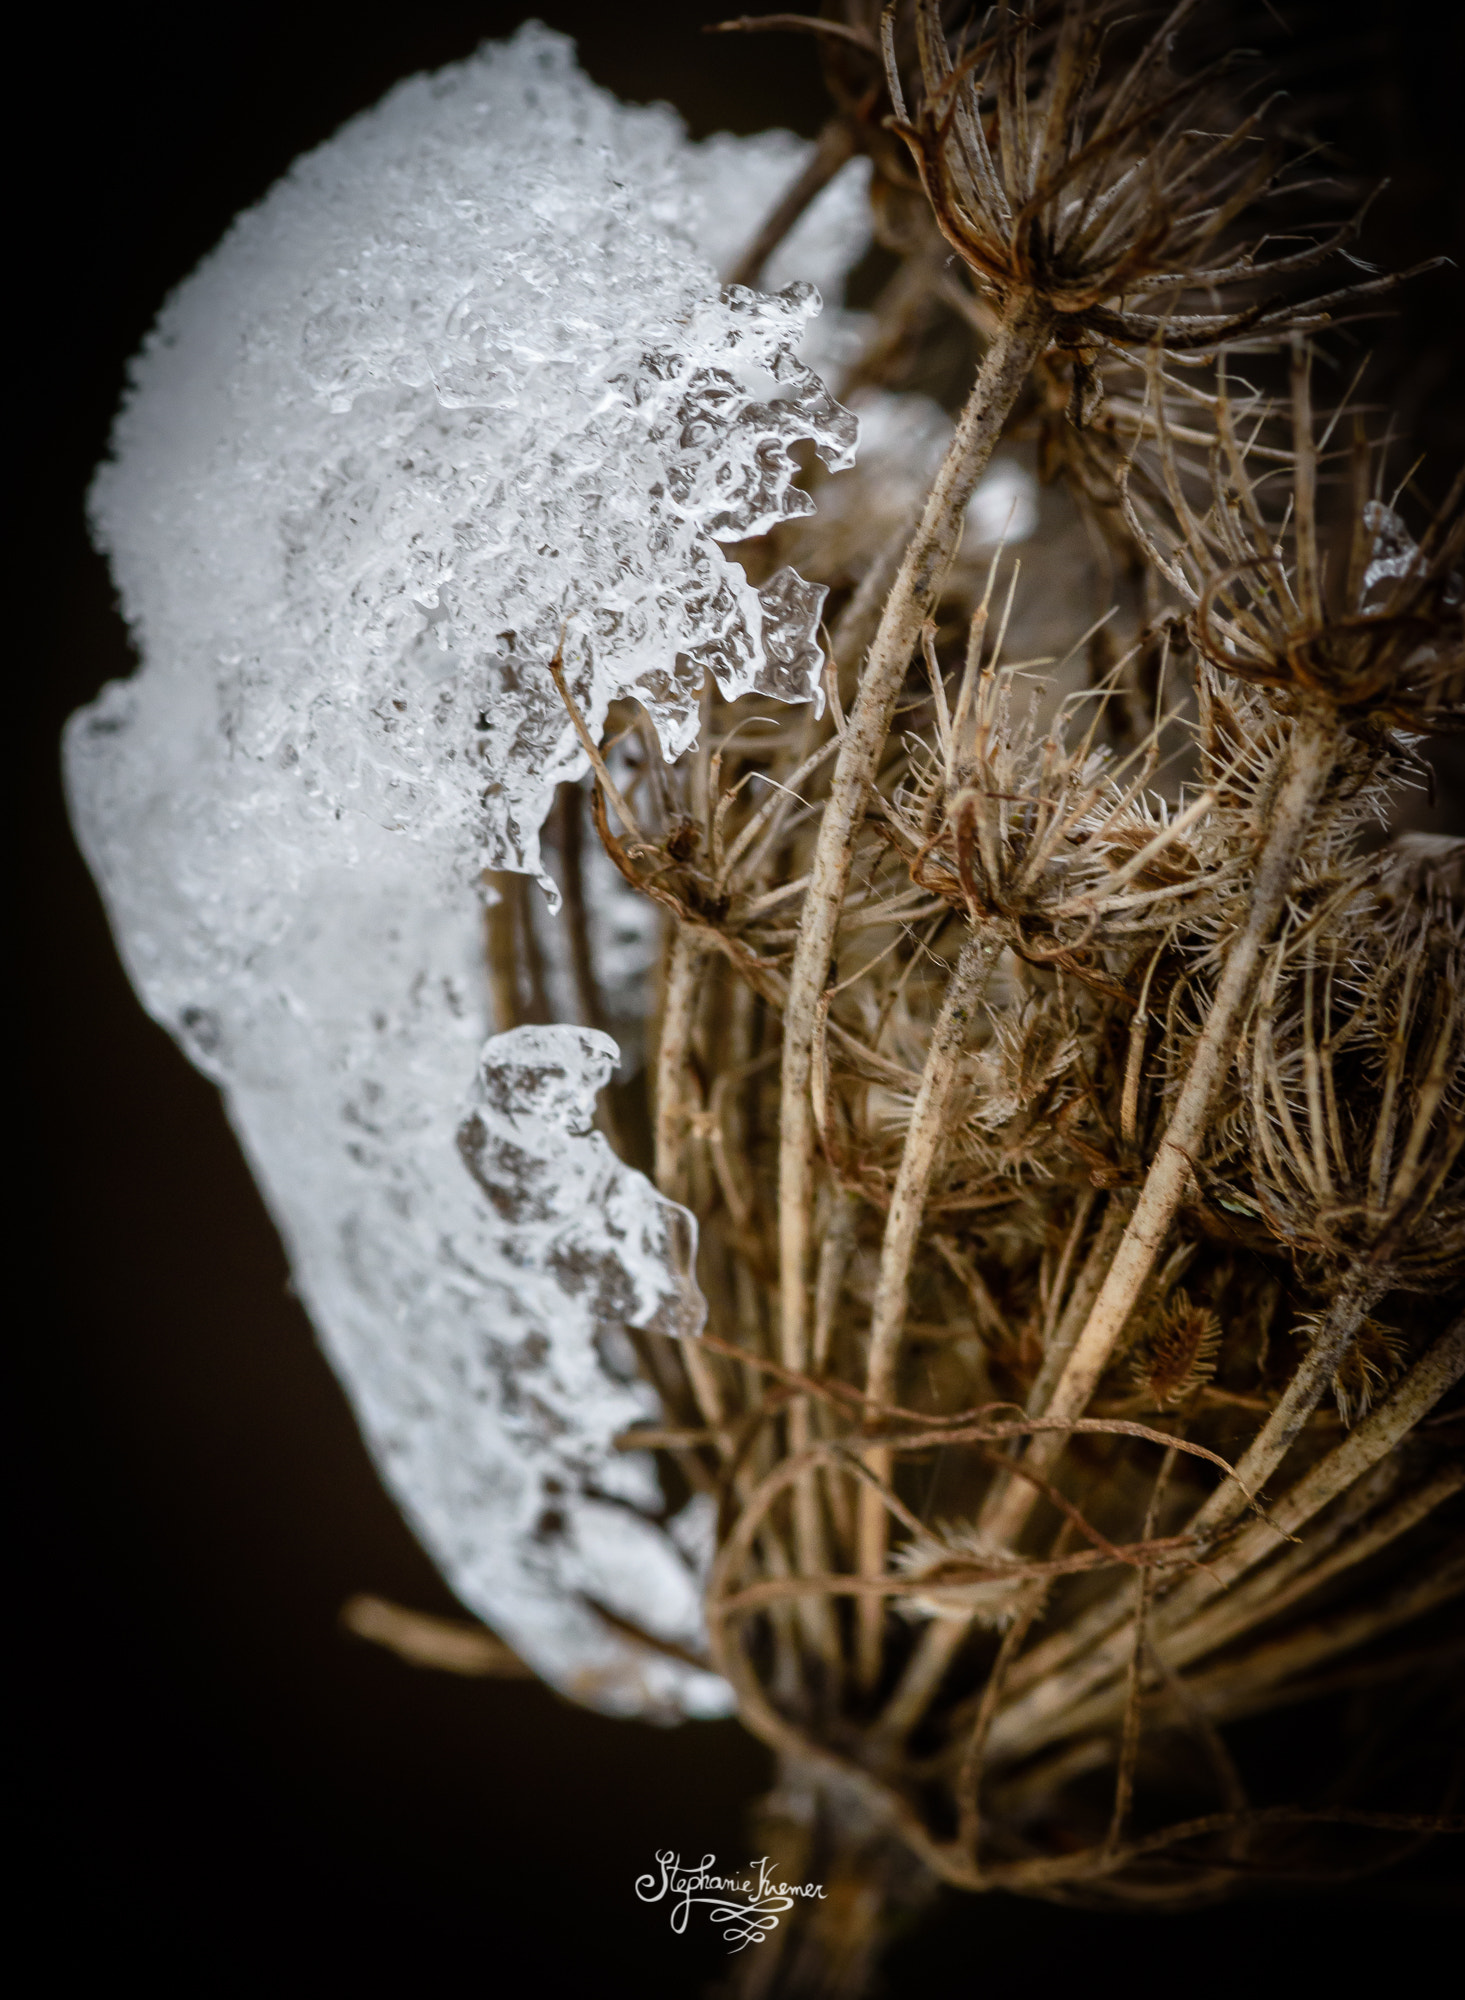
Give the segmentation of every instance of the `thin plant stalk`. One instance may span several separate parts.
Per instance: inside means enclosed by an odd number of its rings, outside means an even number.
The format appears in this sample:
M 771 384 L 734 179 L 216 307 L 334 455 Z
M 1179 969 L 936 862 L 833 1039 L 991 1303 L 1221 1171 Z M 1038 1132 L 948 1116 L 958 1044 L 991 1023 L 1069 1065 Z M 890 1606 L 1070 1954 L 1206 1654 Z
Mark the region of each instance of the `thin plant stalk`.
M 1203 1708 L 1219 1720 L 1229 1716 L 1233 1704 L 1243 1706 L 1261 1691 L 1312 1669 L 1342 1653 L 1352 1651 L 1417 1618 L 1465 1589 L 1465 1555 L 1456 1554 L 1411 1576 L 1382 1599 L 1370 1599 L 1258 1644 L 1247 1653 L 1183 1682 Z M 1117 1686 L 1076 1708 L 1066 1720 L 1075 1732 L 1085 1733 L 1112 1721 L 1122 1707 L 1122 1692 Z
M 997 941 L 990 934 L 969 936 L 947 985 L 907 1130 L 886 1221 L 870 1329 L 866 1395 L 877 1408 L 894 1401 L 900 1341 L 906 1315 L 911 1265 L 923 1221 L 927 1196 L 948 1134 L 950 1108 L 973 1019 L 997 956 Z M 878 1491 L 865 1484 L 859 1498 L 860 1574 L 876 1578 L 884 1571 L 888 1537 L 888 1514 Z M 864 1686 L 872 1685 L 879 1670 L 884 1606 L 878 1596 L 860 1601 L 857 1671 Z M 883 1483 L 890 1481 L 892 1461 L 889 1450 L 875 1447 L 867 1463 Z
M 686 1085 L 699 984 L 705 955 L 694 939 L 678 927 L 671 940 L 664 982 L 656 1064 L 655 1129 L 655 1172 L 658 1185 L 671 1199 L 685 1203 L 688 1194 L 684 1158 L 684 1135 L 689 1116 Z M 710 1359 L 695 1341 L 680 1343 L 691 1387 L 704 1422 L 715 1431 L 726 1426 L 726 1409 Z
M 1234 1474 L 1216 1489 L 1195 1516 L 1191 1527 L 1204 1541 L 1218 1537 L 1244 1513 L 1251 1496 L 1258 1495 L 1301 1432 L 1370 1311 L 1387 1286 L 1366 1270 L 1352 1274 L 1338 1290 L 1304 1360 L 1294 1373 L 1283 1396 L 1239 1462 Z
M 1219 1600 L 1209 1613 L 1194 1620 L 1168 1649 L 1172 1661 L 1193 1659 L 1218 1648 L 1244 1632 L 1261 1617 L 1271 1618 L 1404 1535 L 1465 1485 L 1465 1467 L 1449 1466 L 1405 1496 L 1320 1561 L 1302 1563 L 1288 1576 L 1279 1575 L 1279 1564 L 1273 1564 Z M 1292 1553 L 1305 1558 L 1313 1552 L 1306 1543 Z
M 1156 1638 L 1167 1640 L 1230 1585 L 1273 1554 L 1398 1445 L 1465 1372 L 1465 1315 L 1460 1316 L 1400 1383 L 1390 1398 L 1363 1421 L 1280 1500 L 1264 1519 L 1258 1520 L 1163 1599 L 1155 1614 Z M 1076 1729 L 1089 1694 L 1123 1671 L 1128 1655 L 1127 1624 L 1121 1624 L 1100 1644 L 1090 1645 L 1064 1669 L 1055 1667 L 996 1719 L 993 1739 L 1005 1752 L 1026 1754 Z
M 988 351 L 885 604 L 849 715 L 817 836 L 785 1001 L 779 1144 L 780 1351 L 785 1366 L 802 1370 L 808 1362 L 808 1296 L 815 1146 L 811 1077 L 818 1004 L 827 980 L 852 860 L 854 833 L 874 781 L 909 663 L 960 543 L 968 503 L 1034 362 L 1046 346 L 1052 322 L 1047 308 L 1020 294 L 1003 320 Z

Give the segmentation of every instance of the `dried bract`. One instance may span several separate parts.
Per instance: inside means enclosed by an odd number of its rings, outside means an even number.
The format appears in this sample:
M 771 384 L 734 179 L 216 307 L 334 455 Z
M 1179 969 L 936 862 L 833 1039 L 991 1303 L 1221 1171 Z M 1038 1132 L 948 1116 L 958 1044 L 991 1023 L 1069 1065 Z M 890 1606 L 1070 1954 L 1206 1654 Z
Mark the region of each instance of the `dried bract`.
M 1187 1292 L 1178 1290 L 1153 1325 L 1144 1330 L 1130 1353 L 1130 1373 L 1136 1385 L 1161 1406 L 1177 1404 L 1214 1374 L 1221 1327 L 1214 1311 L 1193 1302 Z
M 1205 350 L 1240 336 L 1271 337 L 1289 326 L 1321 324 L 1339 307 L 1396 280 L 1352 286 L 1294 307 L 1258 298 L 1233 310 L 1215 310 L 1214 297 L 1228 288 L 1296 278 L 1338 253 L 1356 232 L 1356 222 L 1293 254 L 1266 256 L 1260 242 L 1237 237 L 1236 223 L 1275 183 L 1279 164 L 1264 144 L 1264 113 L 1225 117 L 1216 101 L 1220 66 L 1178 79 L 1169 61 L 1177 31 L 1197 12 L 1197 0 L 1181 0 L 1128 62 L 1105 61 L 1117 9 L 1073 0 L 1032 13 L 1003 3 L 989 15 L 974 45 L 950 47 L 937 0 L 915 0 L 924 98 L 908 110 L 895 60 L 891 8 L 884 15 L 887 70 L 897 129 L 910 147 L 939 226 L 983 290 L 1002 303 L 1019 294 L 1042 299 L 1054 316 L 1056 344 L 1076 351 L 1159 342 L 1172 351 Z M 1088 357 L 1075 384 L 1075 415 L 1082 419 L 1093 388 Z
M 1151 512 L 1125 495 L 1129 527 L 1190 611 L 1189 626 L 1197 647 L 1215 667 L 1298 703 L 1323 703 L 1356 733 L 1370 725 L 1428 733 L 1465 727 L 1465 473 L 1457 479 L 1416 545 L 1396 510 L 1376 497 L 1386 457 L 1356 433 L 1345 456 L 1350 474 L 1343 556 L 1329 563 L 1320 511 L 1320 471 L 1344 411 L 1320 427 L 1314 415 L 1311 352 L 1300 339 L 1293 346 L 1289 479 L 1279 480 L 1273 453 L 1257 454 L 1266 408 L 1251 416 L 1245 434 L 1223 376 L 1215 403 L 1216 441 L 1209 454 L 1209 492 L 1198 502 L 1186 495 L 1173 432 L 1165 419 L 1159 364 L 1151 360 L 1153 405 L 1170 520 L 1158 531 Z

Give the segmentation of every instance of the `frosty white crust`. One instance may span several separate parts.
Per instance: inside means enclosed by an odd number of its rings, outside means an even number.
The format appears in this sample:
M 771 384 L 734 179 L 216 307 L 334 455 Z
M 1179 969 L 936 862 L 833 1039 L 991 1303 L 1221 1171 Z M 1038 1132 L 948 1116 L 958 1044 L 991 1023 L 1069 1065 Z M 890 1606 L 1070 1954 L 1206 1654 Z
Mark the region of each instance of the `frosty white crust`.
M 412 79 L 294 168 L 169 300 L 139 360 L 92 507 L 144 665 L 72 720 L 65 752 L 73 817 L 142 1000 L 216 1082 L 287 1245 L 297 1283 L 386 1482 L 461 1596 L 550 1682 L 597 1707 L 666 1719 L 726 1710 L 723 1682 L 623 1636 L 584 1597 L 679 1646 L 698 1648 L 705 1508 L 664 1527 L 650 1459 L 613 1452 L 610 1437 L 649 1409 L 623 1330 L 697 1305 L 668 1205 L 585 1127 L 615 1044 L 565 1027 L 489 1041 L 479 876 L 484 865 L 539 869 L 538 833 L 555 784 L 585 764 L 544 667 L 566 619 L 569 680 L 593 727 L 618 692 L 644 700 L 669 753 L 687 745 L 704 667 L 727 689 L 809 695 L 821 592 L 785 571 L 760 595 L 717 545 L 807 508 L 787 446 L 809 437 L 830 464 L 849 459 L 855 425 L 794 355 L 817 296 L 722 295 L 711 260 L 730 257 L 801 162 L 789 135 L 690 146 L 670 111 L 620 106 L 580 76 L 564 39 L 536 27 L 437 76 Z M 865 241 L 858 170 L 826 193 L 783 254 L 828 285 Z M 511 1213 L 532 1180 L 541 1211 Z

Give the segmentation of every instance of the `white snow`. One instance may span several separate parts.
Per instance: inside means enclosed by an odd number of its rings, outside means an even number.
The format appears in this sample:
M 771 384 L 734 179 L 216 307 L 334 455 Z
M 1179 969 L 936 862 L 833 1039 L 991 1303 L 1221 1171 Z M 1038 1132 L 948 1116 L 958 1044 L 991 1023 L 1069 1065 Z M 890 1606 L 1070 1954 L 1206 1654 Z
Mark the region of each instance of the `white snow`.
M 71 720 L 65 754 L 74 821 L 142 1001 L 224 1091 L 231 1117 L 285 1240 L 299 1288 L 387 1483 L 460 1596 L 554 1685 L 607 1711 L 670 1718 L 726 1712 L 731 1697 L 718 1678 L 626 1636 L 587 1600 L 683 1650 L 700 1647 L 699 1570 L 709 1548 L 705 1505 L 668 1524 L 650 1457 L 614 1451 L 613 1433 L 655 1407 L 633 1369 L 627 1327 L 694 1328 L 690 1224 L 588 1129 L 591 1101 L 617 1053 L 609 1038 L 566 1026 L 489 1037 L 481 875 L 485 866 L 540 871 L 538 833 L 555 786 L 586 764 L 546 670 L 563 626 L 567 675 L 592 729 L 623 692 L 643 700 L 670 755 L 691 740 L 700 678 L 803 700 L 813 687 L 820 592 L 786 572 L 760 595 L 717 545 L 809 508 L 787 447 L 807 437 L 832 465 L 848 461 L 856 427 L 795 355 L 818 301 L 811 290 L 722 296 L 716 276 L 802 161 L 801 143 L 779 134 L 690 145 L 669 109 L 623 107 L 581 77 L 565 40 L 534 26 L 437 76 L 413 78 L 295 167 L 168 301 L 139 361 L 92 507 L 144 665 Z M 782 254 L 778 281 L 815 277 L 832 291 L 866 239 L 858 168 L 828 189 Z M 626 1013 L 656 939 L 641 910 L 616 916 L 614 891 L 594 911 Z

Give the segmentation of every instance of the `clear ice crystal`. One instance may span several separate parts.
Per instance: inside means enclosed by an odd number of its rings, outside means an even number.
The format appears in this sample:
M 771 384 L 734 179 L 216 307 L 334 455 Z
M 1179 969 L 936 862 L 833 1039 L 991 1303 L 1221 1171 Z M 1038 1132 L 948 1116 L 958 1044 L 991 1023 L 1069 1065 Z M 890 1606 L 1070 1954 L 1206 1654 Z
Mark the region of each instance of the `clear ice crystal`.
M 1397 580 L 1416 572 L 1422 567 L 1419 551 L 1400 516 L 1381 502 L 1370 500 L 1363 507 L 1363 525 L 1373 538 L 1371 558 L 1364 571 L 1360 589 L 1360 604 L 1364 606 L 1380 584 Z
M 657 1484 L 646 1455 L 618 1453 L 614 1433 L 657 1412 L 655 1395 L 640 1377 L 628 1329 L 685 1337 L 699 1331 L 706 1310 L 693 1275 L 696 1223 L 615 1156 L 592 1124 L 595 1097 L 618 1058 L 615 1042 L 595 1031 L 559 1025 L 516 1029 L 489 1039 L 456 1139 L 460 1155 L 489 1205 L 443 1248 L 459 1282 L 496 1301 L 493 1333 L 476 1358 L 490 1371 L 506 1452 L 496 1499 L 503 1542 L 514 1543 L 520 1569 L 544 1587 L 547 1611 L 580 1628 L 571 1635 L 579 1660 L 570 1693 L 643 1713 L 680 1704 L 702 1714 L 723 1712 L 726 1690 L 713 1674 L 687 1674 L 675 1660 L 649 1652 L 629 1677 L 621 1654 L 596 1660 L 596 1604 L 684 1649 L 701 1644 L 698 1520 L 677 1518 L 662 1532 Z M 427 1426 L 417 1425 L 402 1482 L 423 1512 L 438 1498 L 444 1534 L 466 1517 L 455 1483 L 465 1463 L 481 1478 L 486 1457 L 440 1450 Z M 496 1554 L 475 1537 L 454 1582 L 475 1596 L 492 1591 L 492 1573 L 477 1577 L 469 1565 L 492 1565 Z
M 835 290 L 868 236 L 860 171 L 840 176 L 784 248 L 780 296 L 720 292 L 714 266 L 727 264 L 804 157 L 788 134 L 690 145 L 670 110 L 621 106 L 578 73 L 569 43 L 534 25 L 442 74 L 410 80 L 293 169 L 169 300 L 137 364 L 92 508 L 144 665 L 71 720 L 65 752 L 73 819 L 143 1003 L 223 1089 L 230 1116 L 287 1246 L 297 1284 L 387 1484 L 459 1594 L 551 1683 L 593 1706 L 665 1720 L 727 1711 L 726 1685 L 677 1655 L 700 1649 L 699 1573 L 711 1544 L 705 1503 L 668 1520 L 651 1459 L 610 1442 L 655 1404 L 632 1368 L 631 1328 L 687 1332 L 697 1312 L 685 1219 L 587 1128 L 615 1043 L 564 1025 L 490 1036 L 480 874 L 485 865 L 540 870 L 539 833 L 555 785 L 585 765 L 546 669 L 564 627 L 566 674 L 592 729 L 619 693 L 643 700 L 670 755 L 691 739 L 700 677 L 797 700 L 817 691 L 819 590 L 786 571 L 756 592 L 719 546 L 806 508 L 789 446 L 806 438 L 835 466 L 849 459 L 856 427 L 795 353 L 818 303 L 809 279 Z M 592 885 L 591 931 L 615 1014 L 632 1017 L 656 935 L 606 864 Z
M 669 756 L 692 740 L 702 670 L 710 665 L 725 693 L 789 691 L 787 659 L 812 659 L 818 602 L 783 585 L 761 596 L 717 543 L 755 535 L 810 507 L 789 447 L 806 438 L 832 467 L 850 462 L 857 427 L 794 353 L 819 299 L 806 281 L 773 296 L 720 289 L 695 239 L 697 177 L 680 176 L 690 149 L 668 110 L 621 107 L 579 76 L 567 41 L 535 26 L 438 76 L 413 78 L 295 167 L 172 296 L 145 348 L 92 500 L 95 525 L 149 659 L 167 655 L 210 677 L 236 753 L 296 770 L 324 812 L 353 811 L 430 842 L 446 831 L 455 859 L 535 870 L 538 832 L 556 783 L 585 770 L 584 752 L 546 669 L 563 629 L 567 680 L 592 730 L 619 694 L 643 699 Z

